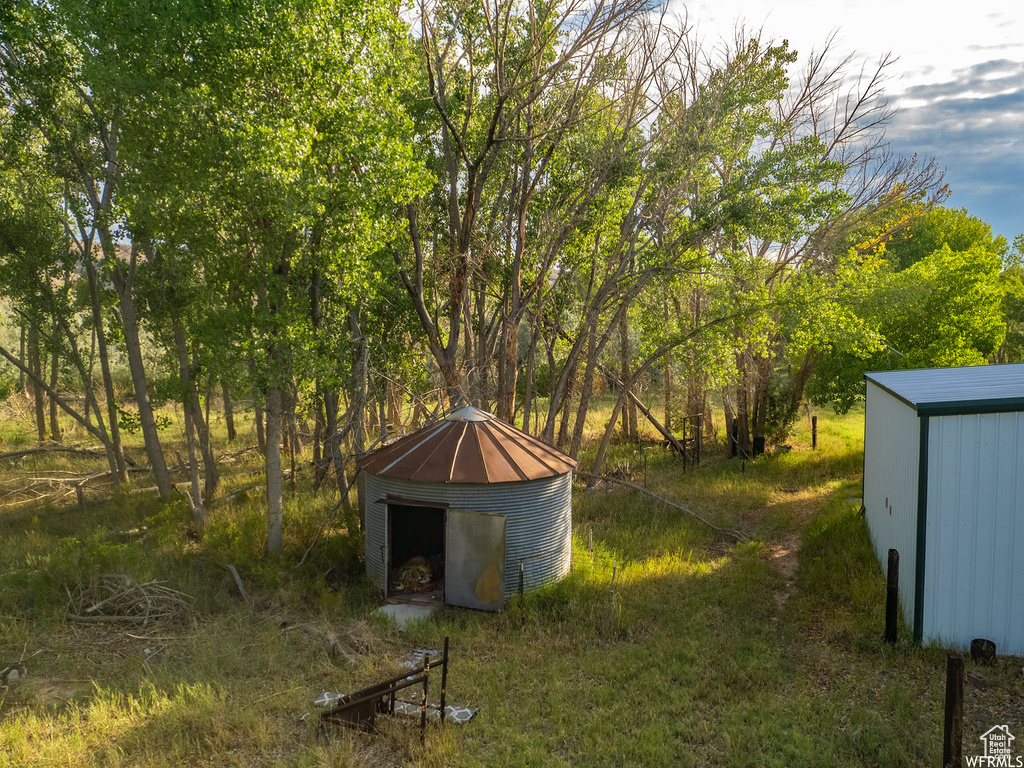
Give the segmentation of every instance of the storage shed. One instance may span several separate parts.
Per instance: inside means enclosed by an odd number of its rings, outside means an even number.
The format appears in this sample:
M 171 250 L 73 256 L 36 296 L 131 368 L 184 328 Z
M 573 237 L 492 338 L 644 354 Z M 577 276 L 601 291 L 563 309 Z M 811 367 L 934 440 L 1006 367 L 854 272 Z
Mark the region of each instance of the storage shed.
M 524 432 L 479 409 L 467 407 L 369 454 L 359 463 L 364 472 L 359 498 L 365 518 L 365 562 L 369 578 L 389 596 L 422 588 L 407 578 L 419 568 L 424 589 L 438 589 L 450 604 L 486 610 L 501 610 L 505 600 L 519 589 L 521 572 L 523 588 L 528 590 L 563 578 L 569 572 L 571 549 L 571 497 L 574 460 Z
M 900 598 L 905 619 L 913 628 L 914 640 L 965 649 L 975 637 L 995 641 L 999 653 L 1024 655 L 1024 364 L 895 371 L 866 374 L 865 454 L 863 502 L 875 552 L 884 565 L 890 547 L 900 554 Z

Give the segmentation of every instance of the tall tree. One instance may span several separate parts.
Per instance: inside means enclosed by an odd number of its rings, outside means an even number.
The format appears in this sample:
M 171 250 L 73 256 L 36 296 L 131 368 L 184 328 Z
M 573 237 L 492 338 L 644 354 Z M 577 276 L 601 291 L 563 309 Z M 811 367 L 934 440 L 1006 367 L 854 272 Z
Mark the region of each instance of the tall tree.
M 149 399 L 133 290 L 136 263 L 133 255 L 123 260 L 116 233 L 124 220 L 117 203 L 125 162 L 120 153 L 121 132 L 126 114 L 131 114 L 133 84 L 128 56 L 140 19 L 148 21 L 149 38 L 156 31 L 152 16 L 135 13 L 131 4 L 77 2 L 66 0 L 60 3 L 11 2 L 0 13 L 0 65 L 3 69 L 2 83 L 16 118 L 39 130 L 54 169 L 68 183 L 68 207 L 74 219 L 78 247 L 90 289 L 111 434 L 121 480 L 128 479 L 120 444 L 116 401 L 111 376 L 103 306 L 104 278 L 110 278 L 118 299 L 120 319 L 147 453 L 160 493 L 170 494 L 171 486 Z

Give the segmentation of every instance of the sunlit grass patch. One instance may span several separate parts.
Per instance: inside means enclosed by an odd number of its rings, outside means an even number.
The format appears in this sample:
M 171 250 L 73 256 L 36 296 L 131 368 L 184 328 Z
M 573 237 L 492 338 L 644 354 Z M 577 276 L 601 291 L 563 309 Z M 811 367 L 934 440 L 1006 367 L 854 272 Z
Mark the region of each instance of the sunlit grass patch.
M 88 765 L 131 766 L 492 766 L 633 765 L 656 766 L 912 766 L 939 762 L 944 652 L 912 647 L 906 629 L 895 648 L 881 642 L 884 580 L 859 514 L 862 416 L 820 414 L 818 450 L 811 451 L 808 427 L 800 423 L 789 453 L 731 460 L 710 448 L 696 470 L 656 445 L 647 451 L 647 489 L 742 535 L 723 534 L 648 493 L 615 486 L 574 490 L 572 571 L 564 580 L 510 599 L 500 614 L 444 606 L 405 633 L 370 615 L 378 601 L 364 574 L 362 539 L 352 511 L 327 519 L 337 499 L 330 488 L 314 492 L 306 470 L 285 497 L 285 553 L 268 557 L 260 456 L 250 451 L 227 463 L 221 494 L 210 507 L 210 526 L 200 538 L 184 501 L 161 502 L 127 494 L 81 513 L 53 508 L 0 513 L 0 661 L 27 656 L 31 675 L 0 694 L 0 766 Z M 452 644 L 448 702 L 481 708 L 468 725 L 429 730 L 422 745 L 416 728 L 388 723 L 374 736 L 319 729 L 313 699 L 322 691 L 349 692 L 391 676 L 415 648 L 439 649 L 446 635 Z M 77 625 L 64 619 L 64 586 L 108 569 L 159 579 L 196 598 L 193 623 L 132 629 Z M 1013 706 L 1018 677 L 998 668 L 983 670 L 992 686 L 971 696 L 972 728 Z M 634 483 L 644 485 L 641 447 L 618 444 L 612 455 L 620 468 L 629 462 Z M 234 564 L 252 600 L 246 604 L 227 568 Z M 326 519 L 322 539 L 305 553 Z M 784 550 L 793 567 L 779 567 Z

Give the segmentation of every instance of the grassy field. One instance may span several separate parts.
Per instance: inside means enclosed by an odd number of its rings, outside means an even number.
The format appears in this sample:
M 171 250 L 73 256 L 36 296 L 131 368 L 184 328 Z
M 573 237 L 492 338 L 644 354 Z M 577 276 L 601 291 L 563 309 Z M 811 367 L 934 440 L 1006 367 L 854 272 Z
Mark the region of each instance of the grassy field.
M 821 414 L 819 450 L 811 451 L 806 427 L 798 425 L 791 452 L 744 462 L 710 454 L 701 468 L 685 473 L 676 458 L 656 447 L 644 453 L 637 446 L 615 445 L 607 466 L 740 535 L 726 537 L 673 507 L 631 489 L 579 487 L 575 495 L 573 571 L 562 583 L 513 601 L 501 615 L 443 608 L 405 633 L 370 614 L 377 601 L 362 572 L 360 537 L 352 520 L 339 519 L 306 561 L 296 567 L 334 500 L 300 483 L 285 504 L 286 553 L 267 558 L 257 455 L 243 452 L 224 465 L 231 501 L 212 505 L 210 529 L 200 542 L 190 527 L 187 507 L 125 492 L 82 512 L 38 478 L 103 469 L 99 459 L 71 455 L 25 457 L 0 468 L 0 666 L 24 659 L 29 675 L 0 690 L 0 766 L 503 766 L 903 766 L 936 765 L 941 761 L 945 651 L 911 646 L 905 626 L 895 648 L 882 643 L 885 583 L 859 512 L 862 412 L 841 418 Z M 429 729 L 425 745 L 416 730 L 395 722 L 373 736 L 343 732 L 320 733 L 314 698 L 322 691 L 350 691 L 391 675 L 414 647 L 438 647 L 446 635 L 452 639 L 449 702 L 481 708 L 469 725 Z M 129 574 L 138 581 L 159 580 L 194 599 L 193 609 L 138 629 L 70 621 L 65 617 L 104 572 Z M 995 667 L 976 669 L 988 686 L 966 688 L 965 754 L 977 754 L 978 736 L 996 724 L 1024 727 L 1022 660 L 1002 658 Z M 12 418 L 0 430 L 0 452 L 31 445 L 29 429 Z M 251 606 L 243 602 L 225 565 L 235 564 L 252 596 Z

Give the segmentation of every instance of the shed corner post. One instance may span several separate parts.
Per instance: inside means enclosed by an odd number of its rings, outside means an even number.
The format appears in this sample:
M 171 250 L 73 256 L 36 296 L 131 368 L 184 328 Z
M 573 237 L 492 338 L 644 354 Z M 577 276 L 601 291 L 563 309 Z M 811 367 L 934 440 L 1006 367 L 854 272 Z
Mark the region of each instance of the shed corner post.
M 929 415 L 919 413 L 920 425 L 920 442 L 918 462 L 917 516 L 916 536 L 913 639 L 916 644 L 921 644 L 923 640 L 923 619 L 927 530 L 928 466 L 929 424 Z

